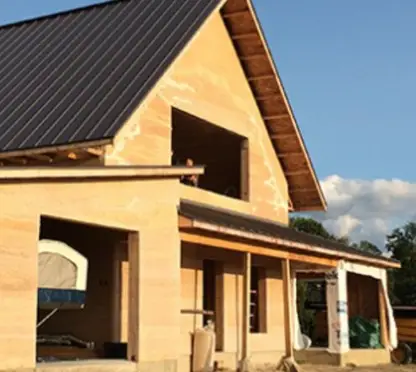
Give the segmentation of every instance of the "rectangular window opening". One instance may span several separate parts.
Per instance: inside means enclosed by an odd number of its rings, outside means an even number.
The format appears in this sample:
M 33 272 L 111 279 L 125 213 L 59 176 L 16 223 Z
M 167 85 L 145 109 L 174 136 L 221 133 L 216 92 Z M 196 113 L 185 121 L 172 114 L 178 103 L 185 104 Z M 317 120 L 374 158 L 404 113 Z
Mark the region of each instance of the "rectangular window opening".
M 237 199 L 248 200 L 248 140 L 244 137 L 213 124 L 190 114 L 174 109 L 172 113 L 172 165 L 204 165 L 205 173 L 200 176 L 184 176 L 180 181 L 185 184 Z

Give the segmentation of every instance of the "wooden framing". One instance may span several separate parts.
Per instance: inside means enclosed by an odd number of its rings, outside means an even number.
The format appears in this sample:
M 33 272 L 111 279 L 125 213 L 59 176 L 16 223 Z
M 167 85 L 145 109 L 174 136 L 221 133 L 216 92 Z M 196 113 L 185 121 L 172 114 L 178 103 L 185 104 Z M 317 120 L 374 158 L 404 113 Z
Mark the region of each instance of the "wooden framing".
M 380 326 L 381 344 L 386 348 L 388 348 L 390 343 L 389 341 L 388 330 L 388 326 L 386 308 L 386 303 L 384 293 L 384 289 L 381 280 L 378 280 L 378 290 L 379 310 Z
M 240 370 L 244 372 L 248 370 L 247 366 L 248 360 L 250 356 L 250 295 L 251 273 L 251 253 L 244 253 L 243 276 L 243 319 L 242 323 L 243 328 L 242 333 L 242 345 L 241 366 Z
M 288 181 L 289 187 L 289 193 L 295 211 L 310 210 L 326 210 L 326 202 L 299 129 L 294 115 L 258 20 L 251 0 L 228 0 L 221 11 L 222 17 L 227 28 L 260 111 L 269 131 L 271 139 Z M 310 190 L 301 194 L 292 193 L 292 187 Z M 304 171 L 302 175 L 288 175 L 292 172 Z
M 128 249 L 129 271 L 129 291 L 128 314 L 128 351 L 128 360 L 136 363 L 139 359 L 139 336 L 138 332 L 140 324 L 139 315 L 139 233 L 131 232 L 128 236 Z
M 293 343 L 294 339 L 293 330 L 293 320 L 292 297 L 292 292 L 291 294 L 292 286 L 292 282 L 290 266 L 290 260 L 286 259 L 282 261 L 283 287 L 284 306 L 285 332 L 285 341 L 286 357 L 291 358 L 294 356 L 293 349 Z
M 112 141 L 107 140 L 95 141 L 72 145 L 64 145 L 52 147 L 32 149 L 15 151 L 0 153 L 0 167 L 17 165 L 26 166 L 58 165 L 77 165 L 84 162 L 94 160 L 102 160 L 105 154 L 105 146 Z
M 163 167 L 158 166 L 154 167 L 137 167 L 133 166 L 129 167 L 99 167 L 79 167 L 67 168 L 55 167 L 23 168 L 17 167 L 0 169 L 0 182 L 9 182 L 19 180 L 31 180 L 70 179 L 88 179 L 95 178 L 99 179 L 108 178 L 137 178 L 160 177 L 179 177 L 183 175 L 199 175 L 204 173 L 203 167 L 173 167 L 169 166 Z
M 244 253 L 248 253 L 281 259 L 285 259 L 330 267 L 336 267 L 338 261 L 336 260 L 290 252 L 286 250 L 282 246 L 274 248 L 260 242 L 250 242 L 244 243 L 240 241 L 236 241 L 233 237 L 229 237 L 217 235 L 205 235 L 201 232 L 188 232 L 182 231 L 180 234 L 181 241 L 230 250 Z
M 240 170 L 241 178 L 241 196 L 242 200 L 249 201 L 250 197 L 249 188 L 249 142 L 246 138 L 243 142 L 241 150 L 241 157 L 240 155 L 241 163 L 241 172 Z
M 400 263 L 385 260 L 374 257 L 369 257 L 358 254 L 345 252 L 328 248 L 306 244 L 301 242 L 288 240 L 277 237 L 272 237 L 250 232 L 237 230 L 199 221 L 182 218 L 179 222 L 183 224 L 179 226 L 182 231 L 181 238 L 188 241 L 210 246 L 215 246 L 228 249 L 284 259 L 303 262 L 307 262 L 323 266 L 336 267 L 339 260 L 343 259 L 352 262 L 358 262 L 384 268 L 400 268 Z M 293 250 L 301 251 L 303 253 L 295 253 Z

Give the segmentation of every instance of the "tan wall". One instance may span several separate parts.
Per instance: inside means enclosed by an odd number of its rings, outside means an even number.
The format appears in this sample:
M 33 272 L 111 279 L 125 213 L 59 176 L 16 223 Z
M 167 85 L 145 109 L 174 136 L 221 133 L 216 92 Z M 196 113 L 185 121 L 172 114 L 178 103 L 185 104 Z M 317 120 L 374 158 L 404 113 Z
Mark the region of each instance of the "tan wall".
M 158 362 L 175 365 L 179 354 L 177 343 L 180 332 L 180 315 L 175 311 L 166 311 L 166 309 L 178 309 L 180 300 L 180 273 L 178 269 L 180 260 L 180 246 L 177 224 L 177 204 L 179 197 L 178 182 L 173 180 L 147 181 L 111 181 L 103 182 L 43 183 L 0 184 L 0 296 L 1 300 L 0 313 L 0 369 L 33 368 L 35 360 L 35 339 L 37 272 L 37 243 L 39 235 L 39 219 L 41 214 L 138 232 L 140 237 L 139 262 L 140 284 L 139 303 L 140 325 L 138 332 L 140 347 L 139 361 L 153 365 Z
M 288 193 L 286 181 L 261 117 L 237 57 L 231 41 L 219 14 L 215 14 L 208 22 L 165 77 L 160 82 L 145 104 L 134 113 L 129 122 L 117 137 L 114 148 L 109 148 L 106 158 L 106 164 L 169 164 L 171 156 L 171 108 L 175 107 L 249 138 L 249 162 L 250 204 L 223 197 L 218 199 L 209 192 L 201 192 L 197 197 L 198 201 L 219 204 L 228 208 L 247 211 L 263 217 L 271 218 L 287 224 L 288 217 L 287 208 Z
M 223 329 L 216 327 L 217 336 L 222 339 L 222 348 L 216 355 L 216 359 L 224 367 L 235 369 L 237 358 L 241 350 L 242 306 L 242 293 L 243 283 L 242 268 L 243 260 L 240 254 L 217 249 L 208 249 L 188 243 L 182 243 L 181 284 L 181 309 L 202 309 L 203 288 L 202 275 L 202 260 L 207 258 L 223 262 L 223 278 L 222 282 L 223 304 Z M 266 298 L 267 304 L 266 333 L 256 334 L 251 334 L 250 340 L 251 362 L 260 364 L 277 362 L 284 353 L 285 345 L 284 315 L 283 306 L 283 286 L 280 260 L 253 257 L 253 264 L 266 268 Z M 191 351 L 191 333 L 197 328 L 202 327 L 202 316 L 183 314 L 181 318 L 181 367 L 186 368 L 189 364 L 189 358 Z

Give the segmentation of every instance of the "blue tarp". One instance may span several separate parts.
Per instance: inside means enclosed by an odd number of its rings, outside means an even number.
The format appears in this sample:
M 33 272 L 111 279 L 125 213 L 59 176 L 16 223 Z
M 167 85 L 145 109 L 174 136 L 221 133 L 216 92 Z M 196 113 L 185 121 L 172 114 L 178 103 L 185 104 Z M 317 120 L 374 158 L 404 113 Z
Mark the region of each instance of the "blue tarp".
M 51 304 L 49 303 L 67 304 L 84 305 L 86 298 L 86 292 L 84 291 L 63 289 L 38 288 L 38 304 Z

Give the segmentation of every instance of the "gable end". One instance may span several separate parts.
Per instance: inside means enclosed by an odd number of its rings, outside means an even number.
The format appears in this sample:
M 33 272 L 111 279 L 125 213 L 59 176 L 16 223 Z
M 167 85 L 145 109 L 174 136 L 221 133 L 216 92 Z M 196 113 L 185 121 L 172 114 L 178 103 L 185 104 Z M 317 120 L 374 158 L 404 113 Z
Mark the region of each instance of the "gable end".
M 289 188 L 290 201 L 294 211 L 326 210 L 326 202 L 318 180 L 291 107 L 269 49 L 253 6 L 250 0 L 228 0 L 221 11 L 224 22 L 229 33 L 254 96 L 268 131 L 277 156 L 281 164 L 287 180 Z

